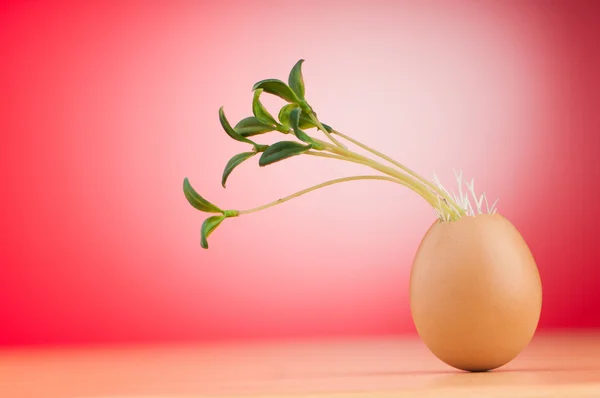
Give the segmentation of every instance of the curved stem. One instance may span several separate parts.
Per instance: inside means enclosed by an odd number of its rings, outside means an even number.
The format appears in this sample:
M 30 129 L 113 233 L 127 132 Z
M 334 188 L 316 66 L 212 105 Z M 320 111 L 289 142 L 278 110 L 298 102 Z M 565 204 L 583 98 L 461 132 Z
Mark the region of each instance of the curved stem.
M 250 209 L 239 211 L 238 215 L 248 214 L 258 212 L 290 200 L 305 194 L 327 186 L 332 185 L 339 183 L 356 180 L 385 180 L 400 183 L 402 183 L 396 179 L 391 177 L 381 176 L 371 176 L 368 175 L 364 176 L 357 176 L 347 177 L 331 180 L 305 189 L 297 192 L 293 194 L 269 203 L 267 204 Z
M 348 157 L 336 154 L 327 153 L 319 151 L 314 151 L 310 150 L 307 152 L 305 152 L 305 154 L 313 156 L 320 157 L 349 161 L 365 165 L 370 166 L 369 163 L 360 160 L 348 158 Z
M 443 198 L 460 214 L 464 214 L 464 210 L 446 193 L 434 184 L 402 164 L 396 161 L 392 158 L 346 135 L 334 130 L 333 133 L 343 138 L 369 152 L 391 163 L 399 168 L 422 182 Z
M 415 185 L 413 181 L 408 177 L 398 173 L 393 174 L 370 163 L 365 161 L 344 156 L 319 152 L 308 151 L 304 154 L 320 157 L 330 158 L 365 165 L 389 175 L 393 175 L 394 180 L 402 185 L 412 190 L 427 201 L 432 207 L 438 208 L 439 204 L 435 196 L 432 195 L 421 186 Z
M 318 142 L 324 146 L 326 150 L 340 156 L 344 160 L 366 165 L 385 174 L 392 176 L 406 183 L 405 185 L 414 191 L 427 201 L 431 206 L 437 209 L 441 207 L 448 213 L 456 217 L 456 210 L 453 209 L 446 203 L 439 201 L 437 196 L 427 187 L 422 183 L 414 178 L 366 157 L 349 150 L 335 147 L 321 140 L 315 139 L 316 142 Z

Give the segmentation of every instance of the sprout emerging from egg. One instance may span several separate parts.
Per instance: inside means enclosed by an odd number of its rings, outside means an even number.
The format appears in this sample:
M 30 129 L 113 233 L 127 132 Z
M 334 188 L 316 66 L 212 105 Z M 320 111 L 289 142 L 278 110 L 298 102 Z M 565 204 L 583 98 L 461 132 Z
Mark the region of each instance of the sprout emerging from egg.
M 219 118 L 222 128 L 230 138 L 251 146 L 251 150 L 234 155 L 227 163 L 221 177 L 221 184 L 224 188 L 234 169 L 257 155 L 260 168 L 297 156 L 314 156 L 364 165 L 380 174 L 352 176 L 327 181 L 258 207 L 244 210 L 225 210 L 202 197 L 185 177 L 183 184 L 184 196 L 195 209 L 214 214 L 204 220 L 201 229 L 201 247 L 208 249 L 208 238 L 225 220 L 261 211 L 330 185 L 357 180 L 377 180 L 393 182 L 410 189 L 430 204 L 437 217 L 423 238 L 417 250 L 411 270 L 410 287 L 411 312 L 418 333 L 432 353 L 450 366 L 467 371 L 486 371 L 502 366 L 515 358 L 533 337 L 541 314 L 542 295 L 540 276 L 534 259 L 526 243 L 514 225 L 497 211 L 498 198 L 490 205 L 485 194 L 476 195 L 474 179 L 464 180 L 462 171 L 456 172 L 457 190 L 452 193 L 444 187 L 435 174 L 432 181 L 424 178 L 401 163 L 321 122 L 313 108 L 306 99 L 302 67 L 304 60 L 299 60 L 291 70 L 286 83 L 278 79 L 265 79 L 253 86 L 252 114 L 232 126 L 226 116 L 223 108 L 219 108 Z M 286 101 L 275 118 L 263 105 L 259 97 L 266 93 Z M 284 135 L 287 139 L 268 145 L 255 142 L 255 137 L 271 132 Z M 372 157 L 362 155 L 350 149 L 340 139 L 371 153 Z M 306 133 L 312 129 L 321 132 L 326 140 L 322 140 Z

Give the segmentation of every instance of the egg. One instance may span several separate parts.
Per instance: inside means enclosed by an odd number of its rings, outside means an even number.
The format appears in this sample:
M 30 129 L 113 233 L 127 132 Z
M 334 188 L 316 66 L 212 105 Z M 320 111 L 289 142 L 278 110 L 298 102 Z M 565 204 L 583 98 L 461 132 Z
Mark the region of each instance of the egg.
M 513 360 L 529 343 L 537 329 L 542 307 L 542 286 L 539 271 L 531 251 L 516 227 L 505 217 L 498 213 L 464 216 L 457 221 L 447 222 L 437 221 L 428 229 L 417 250 L 410 275 L 410 308 L 414 324 L 422 341 L 437 358 L 454 368 L 466 371 L 489 371 L 502 366 Z

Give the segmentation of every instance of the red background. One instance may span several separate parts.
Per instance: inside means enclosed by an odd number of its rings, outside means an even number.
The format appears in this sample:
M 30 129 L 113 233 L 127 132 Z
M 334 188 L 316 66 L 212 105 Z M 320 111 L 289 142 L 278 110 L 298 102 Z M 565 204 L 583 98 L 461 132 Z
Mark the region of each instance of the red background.
M 427 204 L 410 192 L 387 182 L 361 181 L 331 187 L 261 213 L 225 222 L 211 237 L 208 252 L 199 247 L 199 229 L 204 216 L 187 205 L 180 186 L 185 176 L 208 198 L 227 208 L 250 208 L 324 180 L 364 172 L 363 168 L 326 159 L 300 158 L 262 169 L 249 162 L 234 172 L 225 191 L 218 183 L 226 160 L 247 148 L 229 139 L 219 127 L 217 111 L 222 104 L 233 123 L 250 114 L 251 84 L 266 77 L 286 78 L 291 65 L 303 57 L 308 98 L 326 123 L 383 151 L 429 177 L 435 172 L 451 187 L 453 167 L 476 179 L 476 190 L 500 197 L 499 210 L 519 228 L 537 259 L 544 286 L 544 306 L 539 328 L 600 327 L 599 245 L 597 203 L 600 192 L 600 79 L 600 7 L 596 1 L 401 2 L 383 1 L 262 1 L 63 2 L 29 1 L 2 3 L 0 18 L 0 166 L 2 226 L 0 245 L 0 344 L 7 345 L 357 335 L 414 332 L 409 310 L 407 281 L 416 247 L 434 217 Z

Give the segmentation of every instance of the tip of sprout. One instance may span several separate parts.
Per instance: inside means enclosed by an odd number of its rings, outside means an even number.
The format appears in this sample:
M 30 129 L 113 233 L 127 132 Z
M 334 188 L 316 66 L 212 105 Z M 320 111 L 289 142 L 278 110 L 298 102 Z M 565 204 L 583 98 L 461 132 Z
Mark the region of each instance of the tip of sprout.
M 474 216 L 478 214 L 496 214 L 499 197 L 490 206 L 485 191 L 478 197 L 475 191 L 475 182 L 473 177 L 470 181 L 463 179 L 463 174 L 462 170 L 459 171 L 453 170 L 456 180 L 458 189 L 458 193 L 454 192 L 449 192 L 441 183 L 436 174 L 433 175 L 433 180 L 436 186 L 450 197 L 452 197 L 458 206 L 464 211 L 466 216 Z M 445 222 L 451 220 L 451 214 L 443 209 L 441 199 L 438 195 L 438 206 L 434 210 L 438 217 Z M 466 188 L 463 192 L 463 183 Z

